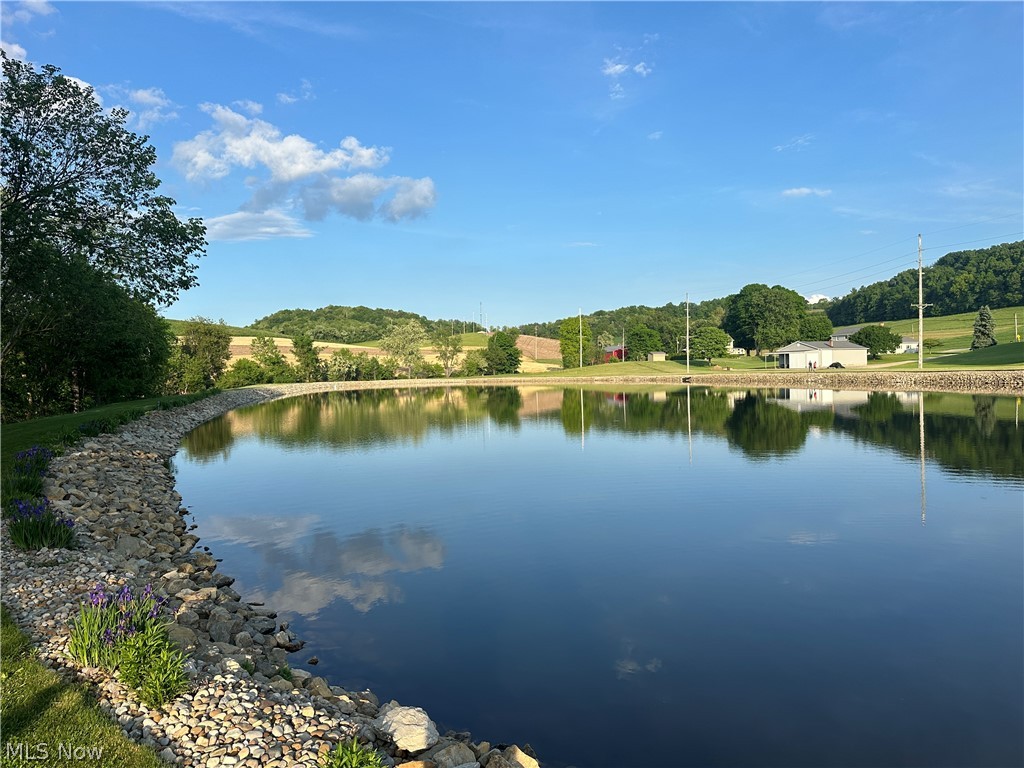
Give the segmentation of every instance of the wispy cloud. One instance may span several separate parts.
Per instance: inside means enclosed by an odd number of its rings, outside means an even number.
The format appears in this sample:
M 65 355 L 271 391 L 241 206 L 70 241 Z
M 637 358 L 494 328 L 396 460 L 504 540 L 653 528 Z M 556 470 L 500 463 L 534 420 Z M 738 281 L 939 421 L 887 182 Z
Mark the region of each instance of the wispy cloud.
M 310 81 L 302 78 L 298 92 L 280 93 L 277 94 L 278 101 L 283 104 L 292 104 L 301 100 L 306 101 L 314 100 L 316 97 L 313 87 Z
M 800 151 L 810 145 L 814 138 L 814 134 L 808 133 L 793 138 L 787 143 L 774 146 L 774 151 L 778 152 L 793 151 Z
M 658 34 L 645 34 L 639 48 L 622 48 L 615 46 L 618 51 L 616 56 L 604 58 L 600 71 L 603 76 L 610 79 L 609 88 L 609 97 L 614 100 L 623 99 L 626 95 L 626 90 L 623 82 L 628 78 L 635 76 L 646 79 L 654 70 L 653 65 L 647 58 L 636 61 L 640 56 L 640 52 L 658 40 Z
M 223 179 L 239 168 L 265 172 L 246 180 L 255 189 L 240 211 L 247 214 L 279 214 L 282 203 L 294 193 L 307 220 L 321 220 L 333 211 L 362 221 L 376 217 L 392 221 L 415 218 L 426 214 L 436 205 L 436 191 L 432 179 L 374 175 L 368 172 L 390 162 L 390 148 L 366 146 L 353 136 L 346 136 L 334 149 L 325 150 L 299 134 L 285 135 L 274 125 L 264 120 L 246 116 L 223 105 L 203 104 L 201 109 L 212 117 L 214 126 L 174 146 L 172 162 L 190 181 L 211 181 Z M 226 219 L 219 217 L 225 227 L 232 228 L 248 220 L 241 217 Z M 282 223 L 280 217 L 265 220 L 271 234 Z M 305 236 L 292 233 L 266 236 Z
M 311 237 L 313 233 L 301 225 L 297 219 L 279 210 L 273 209 L 258 213 L 242 211 L 217 217 L 204 219 L 207 229 L 207 238 L 211 241 L 249 241 L 288 237 L 297 238 Z
M 832 193 L 832 189 L 827 189 L 803 187 L 797 187 L 783 190 L 781 194 L 786 197 L 797 197 L 797 198 L 810 196 L 825 197 Z
M 650 132 L 647 136 L 648 139 L 653 141 L 660 140 L 663 135 L 663 131 L 661 130 Z
M 0 21 L 6 26 L 18 23 L 25 23 L 30 21 L 36 16 L 47 16 L 56 12 L 56 9 L 45 0 L 22 0 L 18 2 L 4 2 L 0 8 Z
M 100 88 L 105 98 L 115 106 L 123 107 L 130 112 L 129 125 L 138 130 L 145 130 L 158 123 L 178 119 L 177 105 L 172 102 L 160 88 L 154 87 L 140 89 L 122 85 L 107 85 Z
M 238 32 L 252 37 L 272 39 L 282 30 L 290 30 L 332 38 L 349 39 L 364 37 L 364 32 L 360 28 L 346 24 L 328 22 L 321 17 L 314 17 L 301 12 L 299 4 L 286 4 L 219 2 L 208 3 L 172 2 L 157 4 L 162 8 L 192 20 L 225 25 Z
M 238 107 L 252 116 L 255 116 L 261 114 L 263 110 L 263 106 L 261 103 L 251 100 L 237 100 L 231 103 Z
M 583 248 L 598 247 L 598 243 L 587 241 L 577 241 L 568 243 L 566 247 L 575 248 Z

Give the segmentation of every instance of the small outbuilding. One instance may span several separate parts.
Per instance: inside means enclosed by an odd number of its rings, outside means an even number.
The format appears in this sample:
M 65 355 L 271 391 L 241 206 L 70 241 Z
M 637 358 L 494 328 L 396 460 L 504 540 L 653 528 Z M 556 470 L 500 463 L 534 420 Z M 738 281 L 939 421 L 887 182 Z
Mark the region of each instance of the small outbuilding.
M 603 358 L 603 362 L 607 363 L 613 360 L 623 361 L 627 352 L 626 346 L 618 345 L 604 346 L 602 352 Z
M 666 361 L 666 353 L 662 351 L 654 351 L 647 354 L 647 361 L 651 362 L 660 361 Z
M 775 351 L 778 361 L 778 367 L 794 369 L 821 369 L 830 367 L 834 363 L 839 363 L 844 367 L 867 366 L 868 348 L 849 341 L 829 340 L 831 341 L 797 341 Z

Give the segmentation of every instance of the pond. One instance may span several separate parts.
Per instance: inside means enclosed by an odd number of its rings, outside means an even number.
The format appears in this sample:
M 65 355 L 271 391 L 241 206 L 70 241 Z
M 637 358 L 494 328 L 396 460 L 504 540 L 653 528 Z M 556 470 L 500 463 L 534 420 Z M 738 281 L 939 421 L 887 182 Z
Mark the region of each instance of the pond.
M 177 484 L 202 536 L 245 599 L 275 607 L 307 644 L 291 661 L 338 684 L 425 708 L 443 729 L 470 730 L 477 739 L 531 744 L 548 766 L 1007 766 L 1024 764 L 1024 431 L 1020 400 L 982 396 L 813 390 L 595 390 L 506 387 L 328 393 L 286 399 L 229 413 L 188 435 L 176 459 Z

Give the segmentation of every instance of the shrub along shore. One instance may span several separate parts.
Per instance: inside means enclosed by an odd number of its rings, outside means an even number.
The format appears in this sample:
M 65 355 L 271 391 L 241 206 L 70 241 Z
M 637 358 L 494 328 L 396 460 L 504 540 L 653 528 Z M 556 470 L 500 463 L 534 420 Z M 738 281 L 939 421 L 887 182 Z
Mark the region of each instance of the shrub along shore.
M 537 377 L 322 383 L 266 386 L 227 392 L 176 409 L 148 413 L 114 433 L 89 437 L 49 461 L 41 489 L 54 516 L 73 521 L 77 547 L 26 551 L 12 547 L 10 518 L 0 523 L 4 605 L 37 648 L 40 661 L 65 675 L 92 683 L 103 708 L 133 740 L 156 750 L 163 759 L 187 766 L 317 766 L 338 744 L 376 749 L 386 765 L 448 768 L 477 765 L 489 768 L 537 768 L 531 748 L 473 740 L 469 733 L 441 734 L 423 709 L 380 702 L 371 691 L 349 691 L 288 663 L 301 642 L 269 607 L 246 604 L 232 588 L 233 578 L 217 571 L 217 561 L 187 529 L 169 462 L 186 434 L 200 424 L 231 409 L 277 398 L 322 391 L 475 385 L 678 384 L 967 392 L 1021 396 L 1024 392 L 1024 371 L 964 372 L 756 372 L 663 376 L 547 378 Z M 167 636 L 186 656 L 187 691 L 162 698 L 127 673 L 138 668 L 137 643 L 126 646 L 134 664 L 112 662 L 119 671 L 77 664 L 73 626 L 82 640 L 82 606 L 114 606 L 117 595 L 125 595 L 125 605 L 155 596 L 144 608 L 167 620 Z M 136 628 L 108 623 L 103 629 L 112 647 L 117 636 L 135 637 Z

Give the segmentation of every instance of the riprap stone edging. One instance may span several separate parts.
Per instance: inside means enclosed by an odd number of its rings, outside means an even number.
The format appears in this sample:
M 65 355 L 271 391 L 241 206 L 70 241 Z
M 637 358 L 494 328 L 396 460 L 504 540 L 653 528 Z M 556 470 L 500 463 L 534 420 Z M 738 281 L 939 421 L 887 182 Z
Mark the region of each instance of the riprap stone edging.
M 130 738 L 157 750 L 162 758 L 177 765 L 212 768 L 223 766 L 318 766 L 322 752 L 353 736 L 373 744 L 390 764 L 422 768 L 538 768 L 530 748 L 473 741 L 467 732 L 440 734 L 424 710 L 391 702 L 381 706 L 372 691 L 349 691 L 299 668 L 282 675 L 289 654 L 302 644 L 270 607 L 247 604 L 231 586 L 234 579 L 218 571 L 216 558 L 189 531 L 169 463 L 187 432 L 232 409 L 302 392 L 298 385 L 233 390 L 172 410 L 151 412 L 113 433 L 85 440 L 52 461 L 43 488 L 53 507 L 75 519 L 79 548 L 26 553 L 13 548 L 2 525 L 3 601 L 20 627 L 29 634 L 43 663 L 65 675 L 94 683 L 101 707 L 115 719 Z M 138 590 L 150 583 L 175 615 L 170 636 L 191 654 L 189 665 L 193 688 L 161 709 L 149 709 L 128 689 L 102 670 L 78 667 L 67 655 L 70 627 L 81 603 L 96 584 L 129 584 Z

